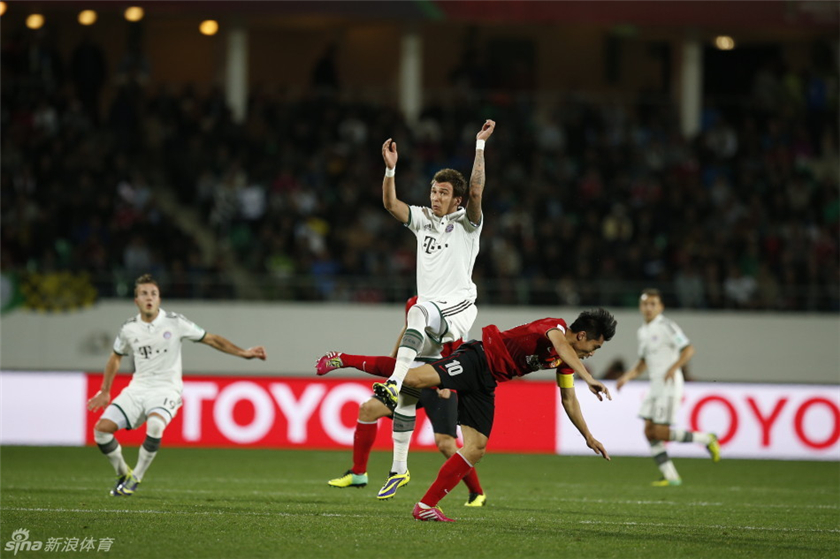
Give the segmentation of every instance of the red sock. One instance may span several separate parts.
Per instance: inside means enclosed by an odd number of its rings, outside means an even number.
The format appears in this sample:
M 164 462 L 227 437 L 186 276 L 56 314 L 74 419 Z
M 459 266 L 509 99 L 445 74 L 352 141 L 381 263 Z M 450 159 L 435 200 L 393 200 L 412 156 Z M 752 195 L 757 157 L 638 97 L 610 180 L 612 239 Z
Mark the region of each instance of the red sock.
M 378 426 L 378 422 L 370 423 L 366 423 L 358 422 L 356 428 L 354 435 L 353 452 L 353 466 L 352 471 L 356 474 L 363 474 L 367 472 L 367 466 L 369 457 L 377 434 Z
M 377 356 L 351 355 L 342 353 L 341 358 L 342 362 L 345 367 L 352 367 L 376 376 L 386 378 L 390 377 L 393 372 L 396 360 L 393 357 Z
M 483 494 L 483 490 L 480 484 L 477 474 L 476 470 L 474 468 L 463 477 L 463 481 L 467 487 L 470 493 Z
M 474 468 L 470 465 L 458 452 L 447 460 L 441 468 L 436 479 L 421 500 L 422 503 L 431 507 L 435 507 L 461 480 L 465 476 Z

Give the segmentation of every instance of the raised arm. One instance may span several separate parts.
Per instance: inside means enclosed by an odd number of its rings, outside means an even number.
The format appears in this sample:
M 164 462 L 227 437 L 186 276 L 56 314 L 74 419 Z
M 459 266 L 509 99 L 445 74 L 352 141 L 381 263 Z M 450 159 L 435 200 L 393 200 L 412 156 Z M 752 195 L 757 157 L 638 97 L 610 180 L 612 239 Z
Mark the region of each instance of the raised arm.
M 396 142 L 389 138 L 384 143 L 382 147 L 382 153 L 386 168 L 385 175 L 383 179 L 383 204 L 386 210 L 398 220 L 404 224 L 408 222 L 410 215 L 409 207 L 406 203 L 398 199 L 396 194 L 394 173 L 398 158 L 397 147 Z
M 475 224 L 480 223 L 482 215 L 482 199 L 485 182 L 485 172 L 484 143 L 493 133 L 495 126 L 495 122 L 491 120 L 486 120 L 482 128 L 476 136 L 477 142 L 475 158 L 470 180 L 469 200 L 467 206 L 467 214 L 469 221 Z
M 588 447 L 608 461 L 610 458 L 603 445 L 593 437 L 588 428 L 582 414 L 579 403 L 576 397 L 575 389 L 572 387 L 568 388 L 560 388 L 561 394 L 561 402 L 568 417 L 584 438 Z
M 558 329 L 553 329 L 548 332 L 547 336 L 552 343 L 554 348 L 561 360 L 575 371 L 587 384 L 591 392 L 597 396 L 599 400 L 603 401 L 602 392 L 610 400 L 612 399 L 608 389 L 604 384 L 599 381 L 595 380 L 583 365 L 576 352 L 569 343 L 562 332 Z
M 102 385 L 99 391 L 88 401 L 87 408 L 90 412 L 106 406 L 110 403 L 110 391 L 113 382 L 121 363 L 122 356 L 113 351 L 105 367 Z
M 256 346 L 245 350 L 237 346 L 225 338 L 219 335 L 212 334 L 208 332 L 201 341 L 202 342 L 218 350 L 241 358 L 248 359 L 258 358 L 265 361 L 267 355 L 264 346 Z

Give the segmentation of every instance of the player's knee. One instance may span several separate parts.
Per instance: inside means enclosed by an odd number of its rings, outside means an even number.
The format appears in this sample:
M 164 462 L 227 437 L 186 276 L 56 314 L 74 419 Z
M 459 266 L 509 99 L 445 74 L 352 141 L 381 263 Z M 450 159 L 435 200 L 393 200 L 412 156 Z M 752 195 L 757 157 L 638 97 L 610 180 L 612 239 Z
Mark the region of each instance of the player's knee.
M 97 422 L 94 427 L 94 435 L 95 437 L 97 432 L 103 433 L 107 433 L 113 435 L 118 429 L 118 425 L 112 421 L 104 418 L 100 418 Z
M 94 429 L 93 436 L 94 434 L 94 440 L 100 450 L 104 454 L 109 454 L 118 448 L 119 444 L 113 434 L 114 433 L 105 432 Z
M 390 414 L 390 412 L 386 406 L 378 400 L 374 399 L 370 399 L 362 404 L 360 407 L 358 419 L 365 422 L 372 422 L 377 420 Z
M 160 440 L 166 427 L 166 422 L 163 418 L 156 414 L 152 414 L 147 418 L 146 425 L 146 435 L 149 437 Z
M 656 429 L 654 425 L 650 425 L 645 427 L 644 434 L 649 442 L 654 442 L 658 440 Z
M 469 446 L 465 446 L 458 451 L 464 459 L 465 459 L 473 466 L 477 465 L 485 455 L 486 451 L 486 447 L 473 445 Z
M 436 434 L 435 439 L 436 445 L 439 451 L 447 458 L 449 458 L 456 453 L 458 449 L 456 441 L 454 438 L 448 435 Z

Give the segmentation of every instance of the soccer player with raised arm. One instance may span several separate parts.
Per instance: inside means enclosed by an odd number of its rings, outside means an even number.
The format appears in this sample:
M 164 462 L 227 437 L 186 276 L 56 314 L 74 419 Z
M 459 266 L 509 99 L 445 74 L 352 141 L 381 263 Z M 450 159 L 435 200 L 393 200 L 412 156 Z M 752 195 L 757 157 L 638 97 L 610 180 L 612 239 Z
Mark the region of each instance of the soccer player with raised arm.
M 650 445 L 651 453 L 663 477 L 651 484 L 657 487 L 679 486 L 683 482 L 667 452 L 664 441 L 699 443 L 705 445 L 715 463 L 720 460 L 720 447 L 716 434 L 672 429 L 683 396 L 684 380 L 682 369 L 695 354 L 694 347 L 678 325 L 663 315 L 664 307 L 660 292 L 655 289 L 646 289 L 641 293 L 639 306 L 644 322 L 637 332 L 639 362 L 617 380 L 616 390 L 620 390 L 625 384 L 647 370 L 650 378 L 650 388 L 642 404 L 639 414 L 644 421 L 644 433 Z
M 560 318 L 546 318 L 503 331 L 492 325 L 484 327 L 481 341 L 466 341 L 449 357 L 412 369 L 405 376 L 404 385 L 417 389 L 437 386 L 458 392 L 458 416 L 465 445 L 441 467 L 436 479 L 421 500 L 415 506 L 412 514 L 416 520 L 451 522 L 437 505 L 484 456 L 493 425 L 496 385 L 542 369 L 556 369 L 562 404 L 568 417 L 594 452 L 609 460 L 606 449 L 589 431 L 577 401 L 573 380 L 575 372 L 586 382 L 591 392 L 603 401 L 603 396 L 611 399 L 608 389 L 585 369 L 580 360 L 590 356 L 615 335 L 616 321 L 604 308 L 581 313 L 570 326 Z
M 406 457 L 414 428 L 419 391 L 401 392 L 403 377 L 417 357 L 438 357 L 443 344 L 467 337 L 477 314 L 475 303 L 477 291 L 471 277 L 479 247 L 479 239 L 483 226 L 482 200 L 485 183 L 485 144 L 494 131 L 495 122 L 487 119 L 476 136 L 476 150 L 469 185 L 458 170 L 444 169 L 437 172 L 431 182 L 430 207 L 410 206 L 396 196 L 395 178 L 398 159 L 397 143 L 390 138 L 383 143 L 382 154 L 386 169 L 382 184 L 384 208 L 415 234 L 417 243 L 417 287 L 418 303 L 409 309 L 406 318 L 406 327 L 398 347 L 394 372 L 385 383 L 374 383 L 374 395 L 394 416 L 394 425 L 400 428 L 392 431 L 394 446 L 394 463 L 379 496 L 389 496 L 409 480 Z M 380 408 L 372 417 L 383 417 L 388 413 Z
M 367 464 L 378 430 L 378 419 L 385 416 L 393 417 L 393 413 L 379 400 L 372 398 L 360 406 L 353 442 L 353 466 L 340 477 L 328 481 L 329 486 L 341 488 L 367 486 Z M 421 390 L 417 407 L 423 407 L 431 423 L 437 448 L 448 459 L 458 450 L 457 439 L 457 395 L 446 389 L 440 390 L 430 388 Z M 337 369 L 352 367 L 376 376 L 387 378 L 393 373 L 397 348 L 404 332 L 404 328 L 390 357 L 356 355 L 339 352 L 328 352 L 316 361 L 316 375 L 323 376 Z M 398 489 L 408 484 L 410 475 L 407 463 L 408 448 L 408 444 L 395 448 L 391 471 L 385 485 L 380 490 L 376 498 L 384 500 L 394 497 Z M 477 507 L 486 506 L 486 497 L 475 470 L 462 479 L 470 494 L 464 506 Z M 407 429 L 413 432 L 416 423 L 398 417 L 391 432 L 400 433 Z M 441 358 L 450 355 L 463 341 L 445 343 L 441 352 Z M 416 296 L 409 299 L 406 304 L 406 312 L 418 302 Z M 416 366 L 433 359 L 418 357 L 414 364 Z M 404 470 L 404 475 L 395 473 Z
M 91 411 L 106 408 L 94 427 L 94 440 L 115 469 L 117 480 L 110 494 L 114 496 L 131 496 L 137 489 L 160 446 L 163 432 L 182 404 L 181 394 L 183 390 L 181 348 L 184 339 L 206 344 L 220 351 L 246 359 L 267 359 L 264 346 L 241 349 L 224 337 L 207 332 L 180 314 L 168 312 L 161 308 L 160 290 L 157 281 L 147 273 L 135 281 L 135 303 L 140 313 L 124 323 L 115 340 L 112 353 L 106 365 L 101 389 L 88 401 L 87 409 Z M 120 445 L 114 435 L 119 429 L 138 429 L 145 421 L 146 437 L 140 449 L 137 464 L 133 470 L 125 463 Z M 111 402 L 110 391 L 123 357 L 129 354 L 133 355 L 135 370 L 130 384 Z

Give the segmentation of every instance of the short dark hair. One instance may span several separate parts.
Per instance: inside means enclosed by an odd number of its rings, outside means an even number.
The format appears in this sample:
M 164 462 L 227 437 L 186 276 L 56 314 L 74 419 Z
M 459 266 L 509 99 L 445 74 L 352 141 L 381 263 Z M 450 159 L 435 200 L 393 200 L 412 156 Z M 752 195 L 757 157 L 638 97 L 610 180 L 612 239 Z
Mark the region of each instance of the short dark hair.
M 602 308 L 598 308 L 582 312 L 570 326 L 571 331 L 576 333 L 581 331 L 585 331 L 588 339 L 597 339 L 603 336 L 605 342 L 612 339 L 615 334 L 617 323 L 616 319 L 606 310 Z
M 652 288 L 645 288 L 641 294 L 640 299 L 647 297 L 657 297 L 662 303 L 662 298 L 661 293 L 658 289 Z
M 453 187 L 453 197 L 462 197 L 462 201 L 466 201 L 468 196 L 467 183 L 463 175 L 457 170 L 447 168 L 439 171 L 435 174 L 432 180 L 432 184 L 445 182 L 450 183 Z
M 158 283 L 151 274 L 147 273 L 142 275 L 135 280 L 135 296 L 137 293 L 137 288 L 142 284 L 154 284 L 160 291 L 160 287 Z

